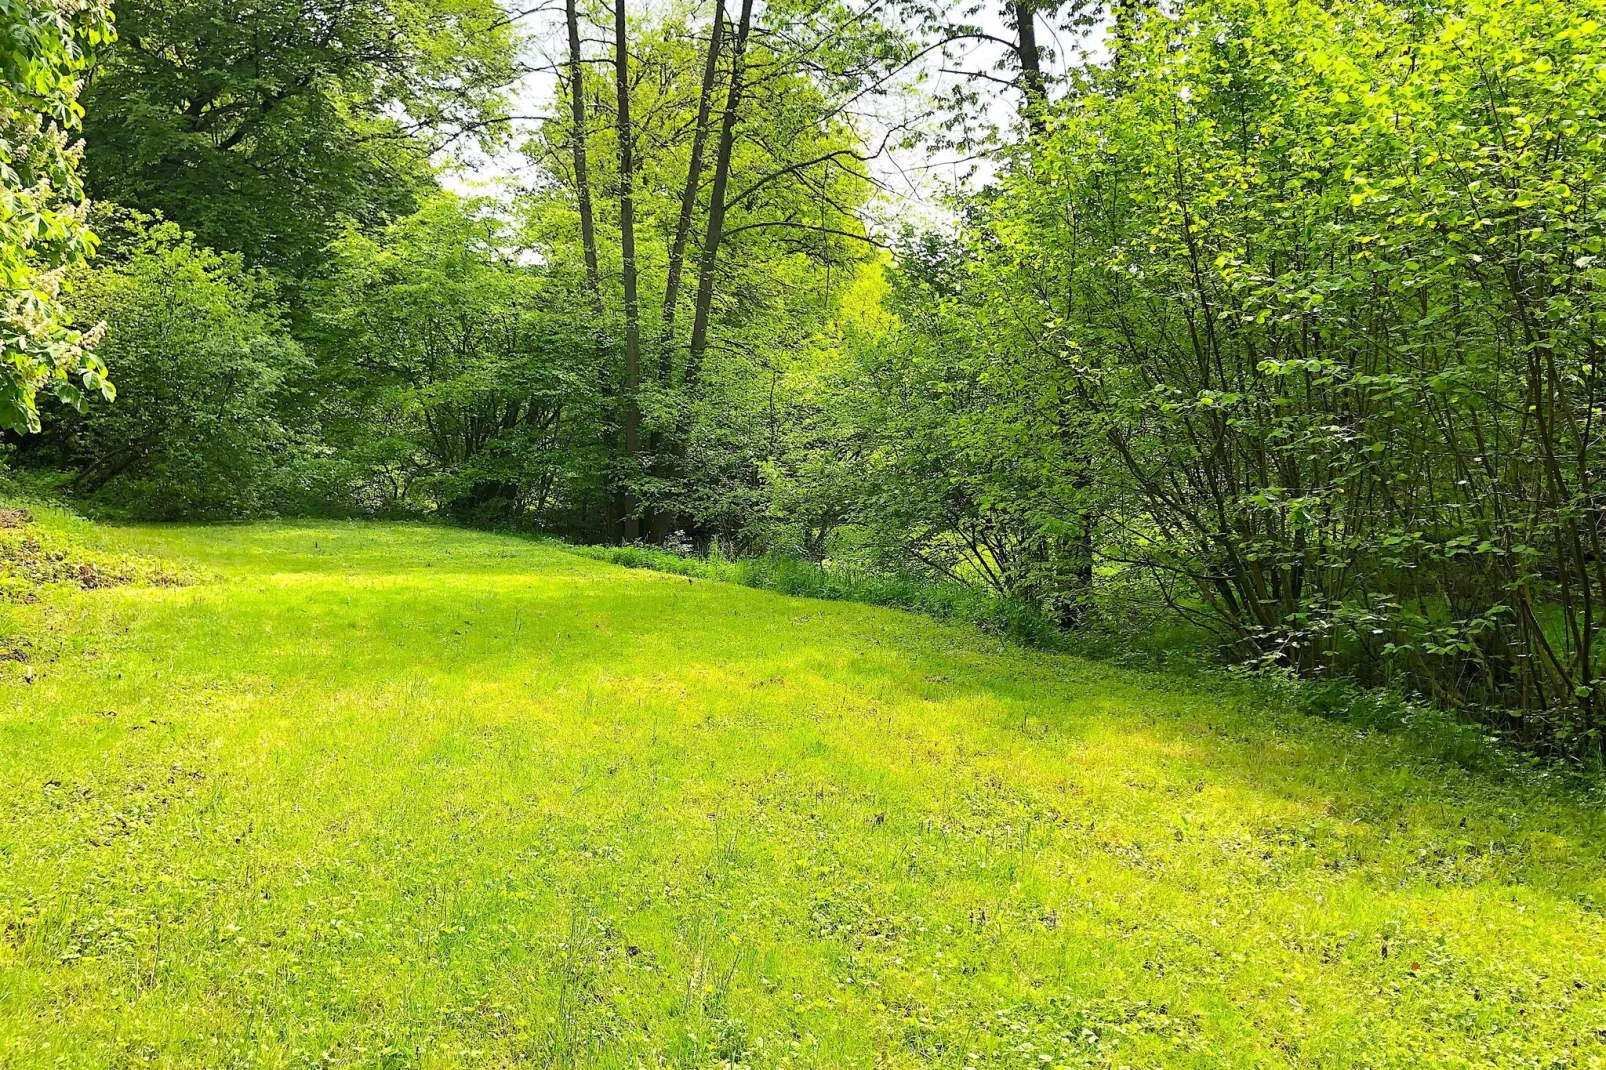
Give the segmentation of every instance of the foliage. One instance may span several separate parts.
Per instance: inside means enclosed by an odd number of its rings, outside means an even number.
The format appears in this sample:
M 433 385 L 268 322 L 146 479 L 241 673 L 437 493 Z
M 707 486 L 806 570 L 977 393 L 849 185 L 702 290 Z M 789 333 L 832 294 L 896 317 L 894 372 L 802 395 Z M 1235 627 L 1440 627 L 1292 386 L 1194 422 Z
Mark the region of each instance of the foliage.
M 331 415 L 330 432 L 346 460 L 369 466 L 354 475 L 356 493 L 371 509 L 432 505 L 459 519 L 497 520 L 525 516 L 553 528 L 581 526 L 601 491 L 601 398 L 590 332 L 571 312 L 582 305 L 562 275 L 541 269 L 529 249 L 520 245 L 504 206 L 491 199 L 463 199 L 442 192 L 412 215 L 369 237 L 353 228 L 331 247 L 331 268 L 317 291 L 316 341 L 325 361 L 320 373 L 345 410 Z
M 118 0 L 121 42 L 103 58 L 85 95 L 90 186 L 93 196 L 175 219 L 208 247 L 242 253 L 252 266 L 267 265 L 292 281 L 312 273 L 323 245 L 340 233 L 343 218 L 371 224 L 407 211 L 433 184 L 430 154 L 505 132 L 504 88 L 514 79 L 512 22 L 496 0 L 200 0 Z
M 72 330 L 63 314 L 59 295 L 65 271 L 91 254 L 96 240 L 85 223 L 79 164 L 82 147 L 68 142 L 84 115 L 77 101 L 82 75 L 113 36 L 109 8 L 98 0 L 3 0 L 0 4 L 0 431 L 38 430 L 36 395 L 43 389 L 79 407 L 91 396 L 114 397 L 104 365 L 92 351 L 99 332 Z
M 606 115 L 582 131 L 594 189 L 604 318 L 598 340 L 610 403 L 609 480 L 657 540 L 680 527 L 756 546 L 766 516 L 764 467 L 774 459 L 774 386 L 792 360 L 830 320 L 846 286 L 872 248 L 859 213 L 871 192 L 865 166 L 872 153 L 845 113 L 854 97 L 907 47 L 900 37 L 874 16 L 835 5 L 767 6 L 743 62 L 743 94 L 732 120 L 732 145 L 717 257 L 705 296 L 692 279 L 671 291 L 678 222 L 688 218 L 704 243 L 713 192 L 689 177 L 707 59 L 706 28 L 676 12 L 635 27 L 631 103 L 635 135 L 633 203 L 640 284 L 640 336 L 649 339 L 645 375 L 633 399 L 627 396 L 620 341 L 629 330 L 620 279 L 618 132 Z M 582 260 L 576 176 L 569 149 L 576 135 L 564 85 L 563 98 L 524 149 L 541 178 L 523 201 L 531 240 L 553 267 L 579 280 Z M 643 447 L 632 457 L 620 431 L 631 399 L 642 410 Z M 716 68 L 716 96 L 723 98 L 731 78 L 728 43 Z M 702 298 L 711 336 L 704 351 L 696 350 L 695 327 Z
M 1013 277 L 996 278 L 985 262 L 971 265 L 967 249 L 953 241 L 929 236 L 906 241 L 891 272 L 881 319 L 866 321 L 843 340 L 848 360 L 826 405 L 850 426 L 862 470 L 853 518 L 880 559 L 1039 605 L 1063 625 L 1081 622 L 1089 607 L 1097 513 L 1086 483 L 1087 445 L 1055 360 L 1037 344 L 1032 306 L 1012 292 Z
M 301 350 L 288 336 L 272 284 L 242 267 L 239 257 L 200 247 L 174 224 L 127 212 L 104 214 L 100 228 L 110 236 L 107 253 L 95 267 L 75 270 L 70 307 L 79 320 L 110 325 L 99 351 L 115 366 L 124 388 L 118 403 L 60 416 L 43 436 L 24 443 L 35 464 L 46 458 L 71 475 L 70 490 L 136 515 L 168 518 L 238 516 L 271 509 L 302 436 L 295 392 L 308 372 Z
M 1433 12 L 1413 4 L 1213 0 L 1176 11 L 1123 8 L 1111 66 L 1082 72 L 1047 133 L 1015 148 L 996 188 L 967 202 L 962 244 L 934 270 L 907 256 L 902 272 L 927 292 L 902 317 L 918 372 L 893 411 L 913 469 L 888 473 L 894 501 L 878 511 L 918 536 L 923 490 L 946 506 L 953 480 L 980 465 L 988 481 L 960 494 L 1030 534 L 1069 522 L 1068 536 L 1097 529 L 1096 550 L 1109 572 L 1139 571 L 1178 614 L 1216 625 L 1246 659 L 1305 672 L 1404 682 L 1449 707 L 1508 728 L 1539 749 L 1582 758 L 1600 755 L 1604 500 L 1594 484 L 1602 465 L 1597 272 L 1606 219 L 1593 208 L 1605 143 L 1596 4 L 1466 2 Z M 1006 570 L 1014 548 L 994 537 L 981 556 Z

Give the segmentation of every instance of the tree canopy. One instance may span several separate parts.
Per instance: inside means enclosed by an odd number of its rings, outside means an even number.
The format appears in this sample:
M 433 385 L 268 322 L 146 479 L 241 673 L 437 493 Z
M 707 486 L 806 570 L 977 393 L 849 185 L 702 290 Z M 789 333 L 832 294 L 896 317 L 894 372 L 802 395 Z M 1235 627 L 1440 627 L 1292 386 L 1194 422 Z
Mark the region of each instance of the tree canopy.
M 408 210 L 432 183 L 430 155 L 463 140 L 489 140 L 506 134 L 506 91 L 515 76 L 514 31 L 509 13 L 495 0 L 119 0 L 119 42 L 100 62 L 85 92 L 89 186 L 94 196 L 177 220 L 206 243 L 296 277 L 306 274 L 347 217 L 371 223 Z

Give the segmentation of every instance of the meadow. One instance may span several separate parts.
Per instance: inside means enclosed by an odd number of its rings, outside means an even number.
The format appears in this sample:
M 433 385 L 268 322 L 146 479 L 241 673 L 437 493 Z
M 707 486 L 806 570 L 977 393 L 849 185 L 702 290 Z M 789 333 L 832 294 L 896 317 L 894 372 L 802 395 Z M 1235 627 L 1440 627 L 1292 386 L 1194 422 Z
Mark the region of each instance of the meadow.
M 1541 779 L 1469 770 L 1427 755 L 1408 738 L 1303 716 L 1260 687 L 1152 674 L 1025 648 L 975 630 L 889 609 L 805 599 L 585 559 L 550 543 L 415 524 L 346 523 L 100 528 L 46 515 L 40 523 L 75 547 L 112 547 L 147 564 L 118 585 L 48 582 L 0 611 L 0 1066 L 1197 1067 L 1304 1066 L 1592 1067 L 1606 1065 L 1606 838 L 1598 808 Z

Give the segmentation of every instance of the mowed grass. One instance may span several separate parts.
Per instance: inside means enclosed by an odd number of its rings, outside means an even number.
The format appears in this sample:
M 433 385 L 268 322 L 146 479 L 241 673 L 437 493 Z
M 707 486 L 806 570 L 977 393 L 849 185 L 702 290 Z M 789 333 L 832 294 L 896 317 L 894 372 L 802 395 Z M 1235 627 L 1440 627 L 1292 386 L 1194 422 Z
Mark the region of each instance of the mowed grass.
M 1598 1066 L 1606 1061 L 1606 834 L 1597 815 L 1556 792 L 1446 768 L 1389 739 L 1271 708 L 1251 690 L 1214 690 L 1023 649 L 915 616 L 613 567 L 529 541 L 418 525 L 280 525 L 99 529 L 92 538 L 198 569 L 200 585 L 54 591 L 41 604 L 0 609 L 1 633 L 33 635 L 28 661 L 0 663 L 0 1063 L 9 1066 L 603 1066 L 607 1067 Z

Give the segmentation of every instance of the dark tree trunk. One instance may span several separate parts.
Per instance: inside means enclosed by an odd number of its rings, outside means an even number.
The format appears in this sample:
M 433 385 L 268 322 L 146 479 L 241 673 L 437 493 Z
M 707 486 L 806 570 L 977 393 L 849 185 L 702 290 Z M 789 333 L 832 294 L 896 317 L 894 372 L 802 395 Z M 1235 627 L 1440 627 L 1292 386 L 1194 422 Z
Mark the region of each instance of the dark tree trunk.
M 731 78 L 716 156 L 706 235 L 699 263 L 699 281 L 694 310 L 694 318 L 684 382 L 688 395 L 694 392 L 707 342 L 708 324 L 713 294 L 714 276 L 723 229 L 726 206 L 725 197 L 730 171 L 735 132 L 743 87 L 744 55 L 750 29 L 753 0 L 743 0 L 736 35 L 733 42 Z
M 712 101 L 717 79 L 717 65 L 724 32 L 724 10 L 722 0 L 716 0 L 714 19 L 700 93 L 698 110 L 687 175 L 682 192 L 678 217 L 669 256 L 660 335 L 658 376 L 666 386 L 671 380 L 674 326 L 683 271 L 685 251 L 693 221 L 704 162 Z
M 675 324 L 683 276 L 686 250 L 695 215 L 709 133 L 712 102 L 718 79 L 718 62 L 725 35 L 725 14 L 722 0 L 716 0 L 714 17 L 699 97 L 698 109 L 687 173 L 681 194 L 679 212 L 669 254 L 657 352 L 657 373 L 659 384 L 668 389 L 673 383 L 673 356 L 675 344 Z M 666 502 L 658 502 L 649 509 L 645 518 L 648 537 L 654 544 L 662 544 L 672 529 L 674 517 Z M 655 474 L 662 480 L 672 476 L 677 466 L 673 451 L 665 451 L 663 433 L 654 430 L 648 446 Z
M 629 61 L 625 6 L 625 0 L 615 0 L 615 51 L 617 110 L 617 133 L 620 167 L 620 231 L 626 343 L 624 397 L 624 430 L 627 480 L 636 478 L 640 449 L 640 412 L 638 395 L 640 383 L 639 305 L 635 239 L 633 135 L 630 117 Z M 628 542 L 640 538 L 633 491 L 627 486 L 623 491 L 624 538 Z
M 1017 54 L 1021 69 L 1024 114 L 1033 135 L 1042 135 L 1047 130 L 1047 93 L 1035 31 L 1035 8 L 1031 0 L 1011 0 L 1011 7 L 1017 30 Z
M 587 163 L 583 64 L 579 34 L 576 0 L 566 0 L 565 8 L 569 50 L 570 85 L 573 131 L 572 151 L 579 216 L 588 287 L 593 299 L 600 341 L 602 306 L 596 237 Z

